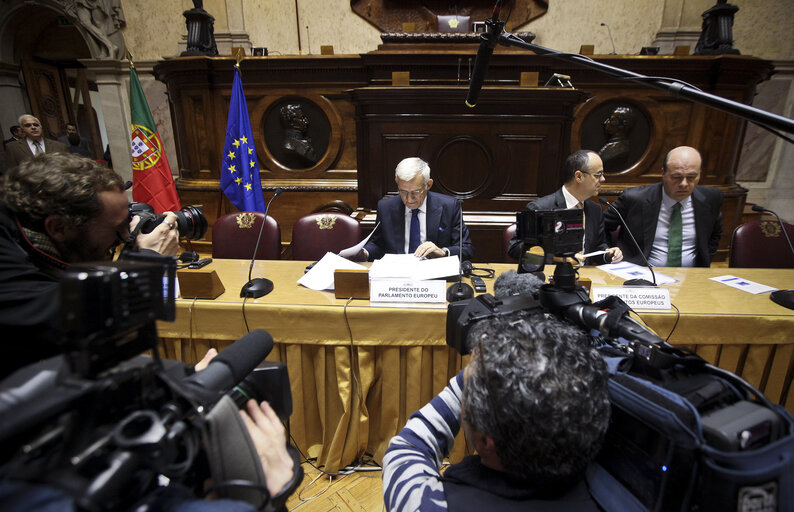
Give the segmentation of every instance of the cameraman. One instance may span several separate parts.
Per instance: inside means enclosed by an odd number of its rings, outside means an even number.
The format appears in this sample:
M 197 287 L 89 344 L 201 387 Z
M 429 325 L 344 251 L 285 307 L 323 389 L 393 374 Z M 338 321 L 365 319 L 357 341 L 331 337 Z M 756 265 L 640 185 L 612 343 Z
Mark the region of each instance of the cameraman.
M 597 506 L 590 496 L 583 478 L 584 469 L 598 453 L 608 426 L 610 413 L 605 362 L 589 344 L 583 332 L 548 315 L 519 313 L 481 320 L 471 328 L 467 341 L 472 352 L 468 364 L 439 395 L 412 416 L 402 431 L 392 439 L 384 459 L 384 499 L 388 510 L 434 510 L 438 511 L 525 510 L 597 511 Z M 478 451 L 440 474 L 441 459 L 448 455 L 461 424 L 468 440 Z
M 0 364 L 0 378 L 25 365 L 57 354 L 59 298 L 58 291 L 60 272 L 71 264 L 112 259 L 114 248 L 128 237 L 140 219 L 129 219 L 128 202 L 121 176 L 90 159 L 66 153 L 46 153 L 23 163 L 5 173 L 0 184 L 0 328 L 6 341 L 5 356 Z M 139 234 L 134 242 L 138 249 L 155 251 L 163 255 L 175 256 L 180 248 L 175 215 L 169 212 L 162 223 L 149 234 Z

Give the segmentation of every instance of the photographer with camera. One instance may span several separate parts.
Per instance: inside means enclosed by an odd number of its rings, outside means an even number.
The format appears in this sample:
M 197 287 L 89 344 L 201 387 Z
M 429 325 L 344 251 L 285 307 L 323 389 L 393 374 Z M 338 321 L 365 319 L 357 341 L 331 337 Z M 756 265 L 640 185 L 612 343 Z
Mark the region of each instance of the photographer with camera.
M 124 183 L 119 175 L 90 159 L 63 153 L 47 153 L 24 162 L 4 175 L 0 187 L 0 325 L 6 341 L 5 356 L 0 364 L 0 378 L 25 365 L 57 354 L 59 298 L 58 293 L 59 274 L 72 264 L 111 259 L 116 246 L 127 239 L 141 220 L 137 217 L 130 218 Z M 180 248 L 176 214 L 169 212 L 151 232 L 138 234 L 130 244 L 142 251 L 153 251 L 163 255 L 175 256 Z
M 412 416 L 402 431 L 392 439 L 384 459 L 384 499 L 388 510 L 536 510 L 597 511 L 583 478 L 584 469 L 600 450 L 609 422 L 610 410 L 605 363 L 595 349 L 589 346 L 583 332 L 546 314 L 521 312 L 482 319 L 472 326 L 465 341 L 472 354 L 467 365 L 439 395 Z M 450 467 L 441 475 L 441 460 L 448 455 L 461 425 L 477 453 Z

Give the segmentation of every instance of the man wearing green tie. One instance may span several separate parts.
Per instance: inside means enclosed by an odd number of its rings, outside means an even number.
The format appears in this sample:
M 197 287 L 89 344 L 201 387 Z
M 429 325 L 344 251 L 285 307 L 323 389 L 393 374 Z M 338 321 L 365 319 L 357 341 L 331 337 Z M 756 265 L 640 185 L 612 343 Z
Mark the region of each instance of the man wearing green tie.
M 622 214 L 627 224 L 621 228 L 618 242 L 627 261 L 644 265 L 643 260 L 626 229 L 630 230 L 651 265 L 664 267 L 693 266 L 708 267 L 717 249 L 722 233 L 722 218 L 721 209 L 723 195 L 720 189 L 698 185 L 701 174 L 701 156 L 696 149 L 686 146 L 673 148 L 666 156 L 663 165 L 661 183 L 626 189 L 612 205 Z M 610 233 L 621 225 L 618 215 L 610 208 L 605 213 L 605 228 Z
M 58 141 L 50 139 L 44 138 L 40 121 L 35 117 L 29 114 L 25 114 L 19 117 L 19 123 L 22 128 L 24 138 L 10 143 L 6 146 L 7 162 L 9 168 L 14 167 L 25 161 L 32 159 L 36 155 L 47 153 L 64 153 L 68 152 L 67 146 Z

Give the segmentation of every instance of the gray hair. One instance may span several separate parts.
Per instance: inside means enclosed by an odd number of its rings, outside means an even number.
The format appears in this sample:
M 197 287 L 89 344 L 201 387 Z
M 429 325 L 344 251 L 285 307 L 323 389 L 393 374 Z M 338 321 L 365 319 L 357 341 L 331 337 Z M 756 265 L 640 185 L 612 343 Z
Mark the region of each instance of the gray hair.
M 395 175 L 397 179 L 404 181 L 410 181 L 420 174 L 421 174 L 425 183 L 427 183 L 430 177 L 430 168 L 427 162 L 417 157 L 410 157 L 402 160 L 397 166 L 395 170 Z
M 476 430 L 493 438 L 497 455 L 506 471 L 517 478 L 563 482 L 581 473 L 599 451 L 609 423 L 610 411 L 606 365 L 597 351 L 589 345 L 584 331 L 544 313 L 519 312 L 512 315 L 484 319 L 473 326 L 467 339 L 473 354 L 463 389 L 464 419 Z
M 34 116 L 30 114 L 22 114 L 18 119 L 18 123 L 21 125 L 23 125 L 23 119 L 26 117 L 30 117 L 34 119 L 40 124 L 41 124 L 41 121 L 37 118 Z

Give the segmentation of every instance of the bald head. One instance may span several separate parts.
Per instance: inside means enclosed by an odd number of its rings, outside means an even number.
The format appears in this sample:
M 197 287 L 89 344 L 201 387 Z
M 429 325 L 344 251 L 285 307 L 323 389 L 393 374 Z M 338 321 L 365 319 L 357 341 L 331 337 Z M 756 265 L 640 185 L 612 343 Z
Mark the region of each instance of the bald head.
M 673 199 L 678 202 L 691 195 L 699 181 L 701 173 L 701 164 L 702 160 L 699 152 L 694 148 L 687 146 L 679 146 L 670 151 L 666 156 L 663 165 L 662 183 L 666 194 Z

